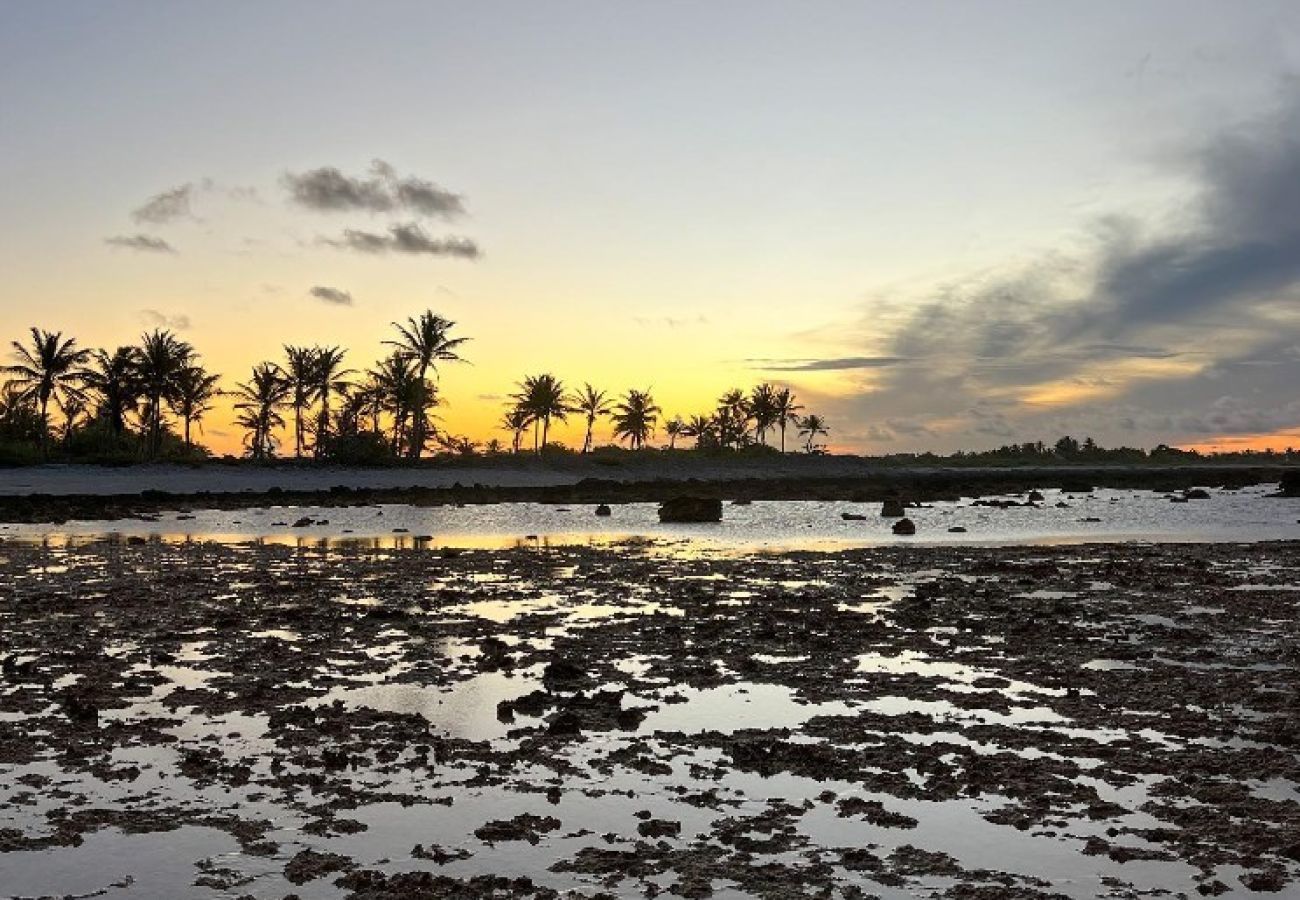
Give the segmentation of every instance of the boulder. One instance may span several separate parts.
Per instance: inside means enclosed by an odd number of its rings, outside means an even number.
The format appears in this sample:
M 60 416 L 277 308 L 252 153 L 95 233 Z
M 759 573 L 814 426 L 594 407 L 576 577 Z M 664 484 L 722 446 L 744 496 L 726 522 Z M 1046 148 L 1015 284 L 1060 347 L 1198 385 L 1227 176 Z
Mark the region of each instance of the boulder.
M 1300 497 L 1300 469 L 1291 469 L 1284 473 L 1280 480 L 1279 495 L 1286 497 Z
M 667 499 L 661 502 L 659 509 L 659 518 L 661 522 L 676 523 L 720 522 L 722 518 L 722 503 L 721 499 L 684 496 Z
M 893 524 L 892 530 L 895 535 L 914 535 L 916 532 L 916 527 L 912 520 L 908 518 L 903 518 Z
M 1031 490 L 1027 496 L 1027 500 L 1032 503 L 1037 502 L 1043 502 L 1045 498 L 1043 494 L 1036 490 Z
M 866 517 L 865 515 L 848 512 L 841 512 L 841 518 L 845 521 L 865 521 Z
M 1193 488 L 1185 491 L 1184 496 L 1189 500 L 1203 500 L 1210 499 L 1210 494 L 1205 490 L 1201 488 Z
M 894 498 L 887 498 L 882 505 L 881 516 L 888 518 L 900 518 L 905 516 L 904 506 L 901 500 Z
M 595 515 L 599 517 L 609 517 L 611 514 L 611 509 L 609 505 L 601 503 L 595 509 Z

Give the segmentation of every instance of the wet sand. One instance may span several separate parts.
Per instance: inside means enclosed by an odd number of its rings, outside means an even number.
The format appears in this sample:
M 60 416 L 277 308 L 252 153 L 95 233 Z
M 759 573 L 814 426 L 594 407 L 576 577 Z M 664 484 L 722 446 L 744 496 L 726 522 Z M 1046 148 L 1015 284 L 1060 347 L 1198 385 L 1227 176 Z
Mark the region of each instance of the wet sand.
M 1299 544 L 1114 545 L 1061 548 L 874 548 L 831 553 L 719 554 L 686 544 L 467 551 L 333 549 L 121 541 L 62 547 L 0 542 L 0 894 L 15 896 L 493 897 L 760 896 L 1019 898 L 1181 896 L 1300 891 Z

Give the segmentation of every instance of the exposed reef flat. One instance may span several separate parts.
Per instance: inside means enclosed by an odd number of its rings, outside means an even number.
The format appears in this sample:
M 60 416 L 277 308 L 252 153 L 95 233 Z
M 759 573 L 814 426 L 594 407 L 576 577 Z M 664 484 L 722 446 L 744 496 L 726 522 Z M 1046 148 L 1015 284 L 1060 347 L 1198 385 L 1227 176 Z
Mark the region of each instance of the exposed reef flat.
M 1300 593 L 1300 545 L 1100 545 L 1065 548 L 873 548 L 832 553 L 724 554 L 659 543 L 496 551 L 305 549 L 273 545 L 96 542 L 71 548 L 0 542 L 0 867 L 16 895 L 398 897 L 830 896 L 993 898 L 1187 896 L 1296 889 L 1300 864 Z

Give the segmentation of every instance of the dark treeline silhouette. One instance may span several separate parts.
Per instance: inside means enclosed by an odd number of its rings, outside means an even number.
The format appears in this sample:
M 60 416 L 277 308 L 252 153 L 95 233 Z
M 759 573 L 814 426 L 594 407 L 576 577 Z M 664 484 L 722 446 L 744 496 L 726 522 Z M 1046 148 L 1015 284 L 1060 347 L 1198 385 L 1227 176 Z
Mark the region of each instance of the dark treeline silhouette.
M 479 442 L 447 430 L 439 419 L 441 366 L 458 361 L 467 338 L 454 335 L 455 323 L 429 311 L 394 324 L 386 355 L 364 370 L 349 367 L 346 349 L 334 346 L 283 345 L 281 358 L 258 363 L 231 390 L 219 388 L 221 376 L 208 370 L 193 346 L 165 328 L 143 333 L 138 343 L 109 350 L 84 348 L 65 334 L 32 327 L 25 340 L 12 342 L 12 363 L 0 369 L 0 464 L 25 464 L 49 460 L 123 463 L 142 460 L 201 461 L 210 454 L 195 438 L 220 395 L 229 396 L 248 458 L 265 461 L 280 455 L 351 464 L 385 464 L 432 455 L 459 457 L 524 452 L 585 454 L 644 450 L 662 431 L 665 451 L 700 453 L 824 453 L 829 428 L 822 416 L 805 412 L 790 388 L 766 383 L 725 392 L 708 411 L 667 418 L 650 389 L 632 388 L 617 396 L 587 383 L 574 390 L 550 372 L 523 378 L 498 424 L 510 439 Z M 901 453 L 873 457 L 883 465 L 1178 464 L 1188 462 L 1300 462 L 1297 450 L 1202 453 L 1161 445 L 1149 450 L 1128 447 L 1104 448 L 1092 439 L 1063 437 L 1052 444 L 1033 442 L 951 454 Z M 573 418 L 583 431 L 579 449 L 552 442 L 552 428 Z M 613 444 L 597 446 L 597 437 L 606 429 Z
M 280 455 L 356 464 L 380 464 L 432 454 L 463 456 L 520 452 L 529 431 L 534 452 L 573 452 L 551 441 L 552 426 L 579 415 L 585 431 L 580 453 L 594 452 L 598 430 L 607 419 L 612 440 L 634 451 L 649 448 L 664 415 L 649 389 L 631 389 L 616 397 L 588 384 L 573 392 L 551 373 L 527 377 L 520 383 L 500 424 L 511 437 L 508 446 L 496 438 L 483 444 L 443 428 L 437 411 L 443 404 L 439 382 L 442 364 L 461 361 L 460 350 L 468 339 L 454 334 L 455 323 L 431 311 L 395 324 L 386 355 L 364 371 L 350 367 L 345 348 L 284 344 L 281 358 L 259 362 L 232 389 L 219 388 L 221 376 L 208 371 L 193 346 L 163 328 L 143 334 L 138 343 L 109 350 L 87 350 L 62 333 L 32 328 L 27 341 L 12 341 L 14 364 L 6 366 L 0 402 L 0 464 L 55 460 L 113 462 L 144 460 L 200 461 L 210 454 L 194 438 L 219 396 L 229 396 L 247 457 L 264 462 Z M 795 431 L 805 452 L 825 452 L 818 440 L 829 432 L 824 420 L 817 415 L 802 416 L 791 390 L 761 383 L 747 395 L 739 390 L 727 392 L 712 412 L 662 423 L 669 449 L 676 450 L 678 439 L 694 439 L 696 449 L 720 451 L 768 448 L 769 437 L 786 450 L 788 430 Z
M 568 391 L 561 380 L 548 373 L 526 377 L 519 385 L 501 419 L 501 426 L 512 434 L 511 450 L 519 452 L 525 433 L 532 430 L 534 452 L 552 448 L 547 438 L 553 421 L 565 422 L 571 414 L 581 417 L 585 428 L 580 453 L 593 452 L 596 428 L 602 419 L 609 418 L 613 438 L 633 450 L 644 449 L 657 431 L 663 412 L 650 390 L 630 389 L 616 398 L 586 382 L 580 390 Z M 694 449 L 719 451 L 764 448 L 786 452 L 788 431 L 793 427 L 806 453 L 823 453 L 826 447 L 817 440 L 830 432 L 826 421 L 818 415 L 798 416 L 802 408 L 789 388 L 764 383 L 754 387 L 748 395 L 737 388 L 724 393 L 713 410 L 684 419 L 678 415 L 663 423 L 663 431 L 668 440 L 667 449 L 676 451 L 678 439 L 694 439 Z M 773 448 L 767 439 L 779 435 L 779 447 Z

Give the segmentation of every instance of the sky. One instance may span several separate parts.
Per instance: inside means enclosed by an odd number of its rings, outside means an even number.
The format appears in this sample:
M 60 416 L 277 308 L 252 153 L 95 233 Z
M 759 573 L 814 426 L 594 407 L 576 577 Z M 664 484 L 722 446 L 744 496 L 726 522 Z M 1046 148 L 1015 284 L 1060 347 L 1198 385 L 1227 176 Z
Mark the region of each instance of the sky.
M 223 2 L 103 2 L 0 3 L 0 336 L 9 341 L 33 326 L 74 334 L 83 346 L 118 346 L 157 326 L 176 330 L 230 386 L 287 343 L 343 345 L 359 370 L 383 354 L 394 322 L 430 308 L 455 322 L 468 362 L 442 371 L 445 428 L 487 440 L 518 380 L 543 371 L 610 390 L 651 389 L 667 415 L 704 413 L 724 390 L 764 381 L 792 385 L 805 407 L 829 420 L 831 449 L 875 453 L 983 448 L 1069 433 L 1113 446 L 1300 447 L 1300 7 L 1292 2 L 977 3 L 765 2 Z M 217 451 L 236 451 L 241 437 L 220 409 L 205 422 L 203 439 Z M 577 423 L 558 437 L 581 442 Z

